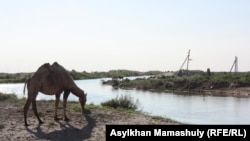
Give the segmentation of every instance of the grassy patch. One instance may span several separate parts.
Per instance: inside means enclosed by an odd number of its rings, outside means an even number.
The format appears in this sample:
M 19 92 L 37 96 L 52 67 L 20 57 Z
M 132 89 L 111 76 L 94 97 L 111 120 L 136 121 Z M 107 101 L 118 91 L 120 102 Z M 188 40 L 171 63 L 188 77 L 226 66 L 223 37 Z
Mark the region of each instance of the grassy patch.
M 89 109 L 89 110 L 93 109 L 102 108 L 100 106 L 96 105 L 95 106 L 92 102 L 91 104 L 86 104 L 85 109 Z
M 152 116 L 152 119 L 157 119 L 158 120 L 163 119 L 163 117 L 157 116 Z
M 123 95 L 119 97 L 118 95 L 116 98 L 115 98 L 102 103 L 101 104 L 102 106 L 106 106 L 116 108 L 128 109 L 132 110 L 136 110 L 138 107 L 138 102 L 134 102 L 132 98 L 131 97 L 126 95 Z
M 160 116 L 150 116 L 153 118 L 151 119 L 162 120 L 172 123 L 181 123 L 177 121 L 169 118 L 165 118 Z

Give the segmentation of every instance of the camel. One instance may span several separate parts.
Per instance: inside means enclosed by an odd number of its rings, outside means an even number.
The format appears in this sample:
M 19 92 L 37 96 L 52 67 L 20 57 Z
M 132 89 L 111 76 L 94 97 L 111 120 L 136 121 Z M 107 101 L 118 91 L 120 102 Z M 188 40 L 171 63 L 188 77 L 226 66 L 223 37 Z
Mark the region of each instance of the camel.
M 58 106 L 61 93 L 64 92 L 63 99 L 63 113 L 64 119 L 65 121 L 69 121 L 69 119 L 66 115 L 66 109 L 67 99 L 70 93 L 70 92 L 76 96 L 79 97 L 79 101 L 81 105 L 82 109 L 83 112 L 86 101 L 86 98 L 87 94 L 75 84 L 73 79 L 69 73 L 65 70 L 66 69 L 56 62 L 54 62 L 51 66 L 48 62 L 40 66 L 37 71 L 33 74 L 33 76 L 25 81 L 24 88 L 24 95 L 25 93 L 25 89 L 27 84 L 28 95 L 26 103 L 24 107 L 24 120 L 25 126 L 28 126 L 27 119 L 27 112 L 31 103 L 32 103 L 32 109 L 40 124 L 44 123 L 43 122 L 38 115 L 37 110 L 36 102 L 36 98 L 38 94 L 38 92 L 49 95 L 55 95 L 56 99 L 55 104 L 55 111 L 54 120 L 59 120 L 57 113 Z

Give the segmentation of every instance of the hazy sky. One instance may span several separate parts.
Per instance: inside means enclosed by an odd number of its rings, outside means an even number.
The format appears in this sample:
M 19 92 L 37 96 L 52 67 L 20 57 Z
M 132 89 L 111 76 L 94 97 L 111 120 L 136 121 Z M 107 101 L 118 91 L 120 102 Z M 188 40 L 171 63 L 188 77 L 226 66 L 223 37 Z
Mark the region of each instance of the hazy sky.
M 233 63 L 235 56 L 238 56 L 239 62 L 239 71 L 250 71 L 250 0 L 66 0 L 0 0 L 0 46 L 1 50 L 0 59 L 0 72 L 34 72 L 41 65 L 46 62 L 53 63 L 55 60 L 69 70 L 74 69 L 78 71 L 107 71 L 113 69 L 125 69 L 142 71 L 155 70 L 166 71 L 179 69 L 186 57 L 189 49 L 191 50 L 191 56 L 190 69 L 197 70 L 205 70 L 209 68 L 213 71 L 229 71 Z

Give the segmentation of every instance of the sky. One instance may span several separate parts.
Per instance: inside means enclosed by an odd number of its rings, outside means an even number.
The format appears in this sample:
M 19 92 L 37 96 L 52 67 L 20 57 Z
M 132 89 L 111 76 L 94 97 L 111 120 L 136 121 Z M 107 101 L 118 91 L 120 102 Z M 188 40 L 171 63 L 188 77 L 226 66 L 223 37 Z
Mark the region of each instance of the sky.
M 26 0 L 0 0 L 0 72 L 7 72 L 11 73 L 22 72 L 35 72 L 39 66 L 45 63 L 52 63 L 56 61 L 68 70 L 85 71 L 89 72 L 98 71 L 105 71 L 123 69 L 142 71 L 158 70 L 161 71 L 178 71 L 187 56 L 190 49 L 190 60 L 189 69 L 206 71 L 208 67 L 212 71 L 230 71 L 236 55 L 238 58 L 238 67 L 239 71 L 250 71 L 250 0 L 118 0 Z

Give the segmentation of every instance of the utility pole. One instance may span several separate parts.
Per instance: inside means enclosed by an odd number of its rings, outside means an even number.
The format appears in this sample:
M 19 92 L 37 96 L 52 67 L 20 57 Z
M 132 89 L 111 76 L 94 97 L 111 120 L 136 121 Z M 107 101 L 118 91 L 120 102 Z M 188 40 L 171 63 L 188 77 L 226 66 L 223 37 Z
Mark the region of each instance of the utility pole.
M 190 56 L 190 51 L 189 49 L 188 54 L 182 65 L 179 70 L 177 74 L 179 74 L 179 73 L 187 61 L 187 70 L 186 68 L 188 74 L 189 65 L 189 61 L 191 61 Z
M 190 50 L 189 50 L 187 58 L 187 70 L 188 72 L 190 58 Z
M 233 68 L 235 69 L 235 73 L 238 72 L 238 58 L 239 57 L 235 56 L 235 59 L 231 68 L 230 73 L 232 72 Z

